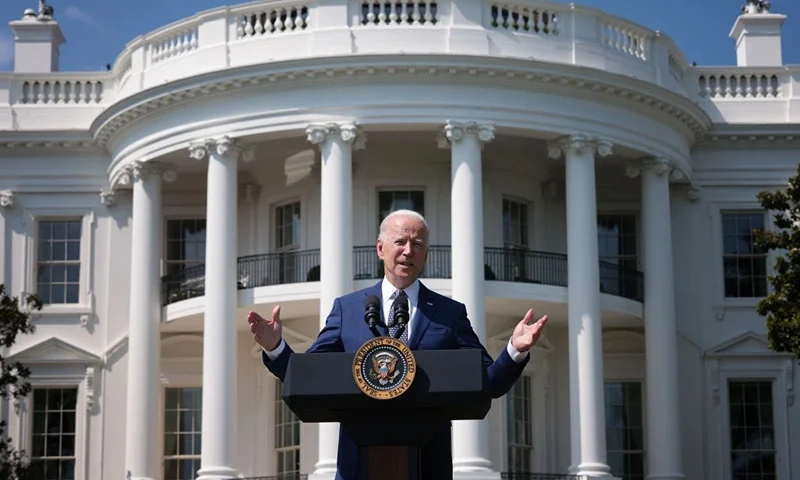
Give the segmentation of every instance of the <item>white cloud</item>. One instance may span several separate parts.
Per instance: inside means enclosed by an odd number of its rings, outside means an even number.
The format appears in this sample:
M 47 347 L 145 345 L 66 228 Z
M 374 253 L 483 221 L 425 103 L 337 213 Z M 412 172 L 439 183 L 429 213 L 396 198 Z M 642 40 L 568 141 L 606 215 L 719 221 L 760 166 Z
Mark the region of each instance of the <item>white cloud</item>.
M 63 10 L 62 14 L 65 18 L 73 20 L 84 23 L 91 26 L 96 26 L 93 18 L 87 13 L 83 11 L 79 8 L 75 6 L 68 6 Z M 58 13 L 57 9 L 55 13 L 58 17 Z
M 5 69 L 10 67 L 13 59 L 14 49 L 14 43 L 13 38 L 9 35 L 4 33 L 0 33 L 0 69 Z

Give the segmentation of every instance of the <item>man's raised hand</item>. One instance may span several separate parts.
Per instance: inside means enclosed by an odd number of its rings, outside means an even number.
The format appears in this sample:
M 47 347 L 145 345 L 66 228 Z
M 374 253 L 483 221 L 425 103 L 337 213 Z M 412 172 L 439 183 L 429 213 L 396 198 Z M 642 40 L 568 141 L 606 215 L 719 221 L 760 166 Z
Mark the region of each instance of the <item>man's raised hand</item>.
M 280 319 L 280 304 L 274 308 L 270 319 L 265 319 L 256 312 L 250 311 L 247 318 L 253 338 L 261 347 L 267 351 L 275 350 L 279 346 L 282 336 L 282 323 Z
M 547 314 L 534 322 L 534 311 L 530 308 L 524 317 L 518 324 L 512 334 L 511 342 L 513 347 L 519 352 L 525 352 L 534 346 L 541 334 L 547 322 Z

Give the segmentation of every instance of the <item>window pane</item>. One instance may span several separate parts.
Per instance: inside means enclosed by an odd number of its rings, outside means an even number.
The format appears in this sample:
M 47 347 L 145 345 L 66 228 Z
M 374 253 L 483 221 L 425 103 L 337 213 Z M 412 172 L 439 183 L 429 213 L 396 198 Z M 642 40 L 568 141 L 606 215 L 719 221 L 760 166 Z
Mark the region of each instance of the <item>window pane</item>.
M 764 215 L 759 213 L 723 212 L 721 216 L 722 220 L 723 256 L 723 279 L 726 297 L 752 298 L 765 296 L 767 292 L 767 255 L 754 246 L 754 232 L 764 228 L 765 224 Z
M 644 444 L 642 424 L 642 387 L 640 382 L 609 382 L 605 384 L 604 392 L 606 407 L 606 433 L 607 455 L 612 474 L 625 480 L 644 479 Z
M 199 423 L 199 419 L 202 415 L 202 388 L 166 388 L 165 393 L 164 416 L 164 480 L 193 480 L 199 467 L 199 462 L 201 450 Z
M 735 478 L 747 480 L 770 478 L 774 478 L 776 454 L 774 436 L 772 381 L 766 380 L 750 380 L 742 381 L 730 380 L 728 384 L 728 396 L 730 420 L 731 469 Z
M 382 222 L 385 217 L 390 213 L 397 210 L 405 209 L 414 211 L 424 216 L 425 214 L 424 191 L 420 190 L 387 190 L 378 192 L 378 226 Z
M 75 419 L 77 404 L 77 388 L 43 388 L 33 387 L 33 424 L 30 457 L 34 472 L 42 478 L 60 480 L 74 480 L 75 448 Z

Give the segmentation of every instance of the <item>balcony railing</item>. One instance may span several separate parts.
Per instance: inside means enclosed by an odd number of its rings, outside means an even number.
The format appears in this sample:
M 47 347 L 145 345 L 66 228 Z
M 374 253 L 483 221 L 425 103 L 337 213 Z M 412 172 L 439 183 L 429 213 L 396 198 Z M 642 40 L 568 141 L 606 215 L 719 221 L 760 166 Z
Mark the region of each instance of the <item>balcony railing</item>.
M 519 249 L 486 248 L 484 252 L 484 280 L 559 286 L 566 287 L 568 283 L 567 255 Z M 320 250 L 307 250 L 253 255 L 238 258 L 237 288 L 243 289 L 295 283 L 320 281 Z M 641 272 L 627 269 L 613 263 L 600 261 L 600 292 L 638 301 L 643 301 L 643 277 Z M 204 295 L 205 265 L 196 265 L 162 278 L 162 301 L 164 305 Z M 377 258 L 374 246 L 360 246 L 354 248 L 353 261 L 354 280 L 366 280 L 383 278 L 383 262 Z M 449 246 L 431 246 L 422 278 L 451 279 L 451 254 Z

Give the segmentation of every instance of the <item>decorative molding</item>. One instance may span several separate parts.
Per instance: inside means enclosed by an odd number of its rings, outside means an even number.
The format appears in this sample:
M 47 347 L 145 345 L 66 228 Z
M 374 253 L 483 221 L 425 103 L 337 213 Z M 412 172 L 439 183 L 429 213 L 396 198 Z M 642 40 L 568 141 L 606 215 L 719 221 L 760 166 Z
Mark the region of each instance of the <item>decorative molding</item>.
M 255 151 L 254 146 L 235 138 L 226 135 L 221 137 L 205 139 L 194 142 L 189 145 L 189 155 L 191 159 L 200 161 L 211 155 L 216 155 L 225 157 L 234 156 L 244 162 L 249 162 L 253 160 L 255 156 Z
M 485 144 L 494 140 L 496 135 L 496 129 L 493 123 L 461 122 L 447 120 L 440 133 L 437 137 L 437 144 L 439 148 L 447 149 L 455 142 L 461 141 L 467 134 L 476 135 L 482 149 Z
M 85 393 L 86 411 L 91 412 L 94 406 L 95 394 L 94 388 L 95 372 L 95 367 L 89 367 L 86 368 L 85 385 Z
M 686 189 L 686 197 L 690 202 L 694 203 L 699 200 L 701 191 L 701 189 L 697 187 L 689 185 Z
M 79 320 L 80 325 L 84 328 L 88 328 L 90 321 L 90 315 L 86 314 L 82 314 L 84 315 L 80 315 Z
M 322 124 L 310 124 L 305 131 L 307 139 L 311 144 L 318 145 L 330 138 L 338 138 L 347 143 L 352 145 L 353 150 L 363 150 L 366 146 L 367 137 L 365 133 L 353 122 L 330 122 Z
M 446 85 L 482 85 L 491 84 L 497 87 L 534 91 L 545 85 L 558 85 L 562 88 L 573 88 L 582 92 L 590 91 L 600 95 L 635 103 L 677 120 L 698 140 L 705 137 L 708 127 L 706 118 L 699 106 L 687 98 L 663 91 L 661 96 L 651 95 L 620 85 L 618 76 L 604 80 L 591 81 L 572 72 L 534 72 L 530 67 L 516 66 L 485 66 L 471 65 L 449 66 L 443 64 L 443 60 L 431 60 L 437 64 L 410 63 L 404 66 L 346 65 L 329 67 L 322 72 L 314 65 L 304 66 L 300 65 L 277 72 L 252 74 L 235 78 L 230 77 L 215 79 L 204 84 L 196 84 L 180 90 L 174 89 L 138 102 L 121 102 L 121 107 L 107 110 L 99 115 L 92 128 L 97 143 L 103 147 L 123 128 L 144 116 L 194 101 L 199 97 L 214 91 L 236 91 L 258 85 L 260 90 L 283 90 L 317 86 L 333 88 L 345 82 L 349 85 L 381 82 L 387 84 L 408 82 L 410 77 L 415 81 Z
M 94 140 L 87 141 L 54 140 L 30 139 L 8 140 L 0 139 L 0 147 L 4 147 L 10 149 L 18 148 L 31 149 L 58 149 L 56 150 L 69 149 L 73 150 L 78 148 L 87 149 L 100 149 L 101 147 Z M 15 131 L 15 135 L 26 134 L 35 134 L 36 132 Z M 65 136 L 68 135 L 68 132 L 64 132 Z
M 785 385 L 787 400 L 787 405 L 792 406 L 795 400 L 794 383 L 793 361 L 787 361 L 785 367 Z
M 117 200 L 116 191 L 114 190 L 102 190 L 99 195 L 101 203 L 106 206 L 110 207 L 116 205 Z
M 240 193 L 242 200 L 249 204 L 253 204 L 257 203 L 260 193 L 261 188 L 259 184 L 252 182 L 248 182 L 240 185 Z
M 0 191 L 0 208 L 8 208 L 12 207 L 15 203 L 15 196 L 13 192 L 9 190 Z
M 606 140 L 593 138 L 580 134 L 565 136 L 547 143 L 548 153 L 549 158 L 557 159 L 563 156 L 578 154 L 586 154 L 590 153 L 602 157 L 611 156 L 613 144 Z
M 102 359 L 96 355 L 66 342 L 55 337 L 51 337 L 43 341 L 18 352 L 10 356 L 8 360 L 19 361 L 28 365 L 39 364 L 77 364 L 98 365 L 103 363 Z

